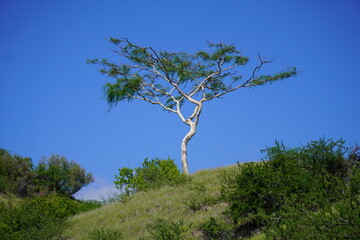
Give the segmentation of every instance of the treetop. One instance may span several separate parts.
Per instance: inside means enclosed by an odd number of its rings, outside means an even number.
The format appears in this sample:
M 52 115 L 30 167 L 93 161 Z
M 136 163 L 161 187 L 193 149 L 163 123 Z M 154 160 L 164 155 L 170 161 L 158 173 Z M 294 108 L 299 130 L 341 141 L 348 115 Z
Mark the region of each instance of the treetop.
M 101 73 L 109 77 L 114 79 L 114 82 L 109 82 L 105 84 L 104 89 L 106 99 L 111 108 L 119 102 L 124 100 L 129 101 L 136 99 L 142 100 L 159 105 L 166 110 L 177 113 L 183 102 L 187 101 L 196 105 L 222 96 L 228 93 L 243 87 L 253 87 L 275 82 L 275 81 L 297 75 L 296 67 L 294 67 L 282 72 L 271 75 L 257 75 L 263 65 L 271 62 L 258 55 L 259 63 L 253 70 L 251 75 L 245 78 L 239 70 L 239 67 L 248 64 L 249 58 L 245 56 L 233 45 L 229 45 L 221 43 L 212 43 L 208 42 L 208 51 L 199 51 L 194 54 L 190 54 L 183 52 L 177 52 L 157 51 L 150 47 L 145 47 L 139 46 L 131 42 L 126 38 L 109 38 L 109 42 L 114 46 L 113 52 L 120 56 L 121 64 L 116 64 L 105 59 L 99 60 L 98 59 L 88 60 L 89 63 L 98 64 L 102 66 Z

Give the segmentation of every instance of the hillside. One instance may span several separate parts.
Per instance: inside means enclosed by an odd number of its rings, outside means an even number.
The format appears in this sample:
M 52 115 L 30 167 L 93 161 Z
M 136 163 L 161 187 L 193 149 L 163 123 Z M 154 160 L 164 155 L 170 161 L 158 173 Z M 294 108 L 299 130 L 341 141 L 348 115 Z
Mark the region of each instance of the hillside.
M 228 206 L 224 203 L 206 204 L 198 210 L 194 211 L 189 208 L 204 204 L 200 203 L 220 194 L 221 184 L 218 177 L 222 172 L 231 170 L 235 167 L 233 166 L 223 168 L 206 170 L 202 170 L 192 175 L 191 181 L 183 185 L 174 187 L 167 186 L 146 192 L 142 192 L 135 194 L 131 200 L 125 203 L 119 202 L 112 203 L 95 210 L 77 215 L 71 218 L 69 221 L 70 228 L 64 234 L 71 239 L 78 240 L 83 240 L 88 239 L 89 232 L 102 228 L 120 230 L 123 234 L 125 239 L 137 239 L 148 236 L 147 225 L 151 223 L 158 218 L 176 220 L 182 220 L 187 224 L 192 224 L 188 234 L 188 238 L 198 238 L 203 234 L 198 230 L 199 226 L 211 217 L 216 217 L 222 214 Z M 261 239 L 261 234 L 255 238 Z

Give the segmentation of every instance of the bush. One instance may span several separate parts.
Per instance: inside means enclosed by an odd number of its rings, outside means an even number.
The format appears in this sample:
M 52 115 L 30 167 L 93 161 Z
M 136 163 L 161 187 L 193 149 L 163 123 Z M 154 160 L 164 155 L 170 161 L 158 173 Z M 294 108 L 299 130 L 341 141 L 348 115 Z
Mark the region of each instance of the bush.
M 169 220 L 158 218 L 152 223 L 147 225 L 148 229 L 150 233 L 150 240 L 181 240 L 186 239 L 184 235 L 191 227 L 191 225 L 185 224 L 183 220 L 178 221 L 176 220 Z
M 38 165 L 35 169 L 35 173 L 37 174 L 36 183 L 38 190 L 41 193 L 47 194 L 53 192 L 70 198 L 83 187 L 89 184 L 94 181 L 92 174 L 86 172 L 86 170 L 80 167 L 80 165 L 73 161 L 68 161 L 65 157 L 58 155 L 54 155 L 47 159 L 45 158 L 40 161 Z
M 231 224 L 225 222 L 221 222 L 213 217 L 212 217 L 202 225 L 201 228 L 204 238 L 204 239 L 211 240 L 229 240 L 236 239 L 233 228 Z
M 11 154 L 6 150 L 0 148 L 0 193 L 10 194 L 9 193 L 14 194 L 19 197 L 25 197 L 30 194 L 32 194 L 33 182 L 36 176 L 36 175 L 32 170 L 33 166 L 31 158 L 24 158 L 20 156 Z
M 73 206 L 68 202 L 69 200 L 55 198 L 49 199 L 36 198 L 34 199 L 23 200 L 19 205 L 13 206 L 5 206 L 3 203 L 0 208 L 0 215 L 2 216 L 0 220 L 0 239 L 7 240 L 27 239 L 32 240 L 43 240 L 52 239 L 55 237 L 60 237 L 66 226 L 65 221 L 67 216 L 68 216 L 74 212 Z
M 102 229 L 97 229 L 89 233 L 88 236 L 90 240 L 119 240 L 123 239 L 123 233 L 118 230 L 116 230 L 108 228 L 100 228 Z
M 172 159 L 162 160 L 157 158 L 151 160 L 145 159 L 140 168 L 131 169 L 126 167 L 119 169 L 119 175 L 115 175 L 115 180 L 114 182 L 117 188 L 124 191 L 129 194 L 140 191 L 145 191 L 166 185 L 176 185 L 186 180 L 186 176 L 181 173 L 177 167 Z
M 355 199 L 345 199 L 330 205 L 327 205 L 314 211 L 309 211 L 305 210 L 298 205 L 285 205 L 283 209 L 276 214 L 277 220 L 269 223 L 269 226 L 264 230 L 269 239 L 287 239 L 292 240 L 315 239 L 323 240 L 334 239 L 350 239 L 355 240 L 359 239 L 360 233 L 360 202 Z
M 346 156 L 347 148 L 343 146 L 344 141 L 336 141 L 320 139 L 300 148 L 288 149 L 282 144 L 277 142 L 275 147 L 266 148 L 266 162 L 241 164 L 239 173 L 234 177 L 227 177 L 223 189 L 223 197 L 231 203 L 229 211 L 236 227 L 236 231 L 239 236 L 246 236 L 260 228 L 265 227 L 267 233 L 275 239 L 282 239 L 281 235 L 287 239 L 301 239 L 289 237 L 294 233 L 296 227 L 298 232 L 302 232 L 303 236 L 309 236 L 311 231 L 314 237 L 326 230 L 329 238 L 339 239 L 335 232 L 323 226 L 330 226 L 332 222 L 340 221 L 341 229 L 337 232 L 346 231 L 353 232 L 353 227 L 358 227 L 359 215 L 350 222 L 340 219 L 347 219 L 350 213 L 359 211 L 352 207 L 358 198 L 358 184 L 359 178 L 357 174 L 359 167 L 355 157 L 350 155 Z
M 20 201 L 15 205 L 10 203 L 6 204 L 0 202 L 0 239 L 5 240 L 15 240 L 19 239 L 40 240 L 52 239 L 56 237 L 60 237 L 66 226 L 66 220 L 69 216 L 101 206 L 99 202 L 87 201 L 80 201 L 70 200 L 69 198 L 57 196 L 56 195 L 49 197 L 38 197 L 30 199 L 24 199 Z
M 57 155 L 52 155 L 49 159 L 44 158 L 39 162 L 38 166 L 34 167 L 31 159 L 15 155 L 10 154 L 7 150 L 0 148 L 0 193 L 9 194 L 13 194 L 21 198 L 29 197 L 51 195 L 55 193 L 61 195 L 66 196 L 70 198 L 83 187 L 94 181 L 92 174 L 88 173 L 76 163 L 73 161 L 68 161 L 65 157 Z
M 83 201 L 78 201 L 79 205 L 77 208 L 77 213 L 89 211 L 99 208 L 103 205 L 103 203 L 102 201 L 90 200 L 81 200 Z

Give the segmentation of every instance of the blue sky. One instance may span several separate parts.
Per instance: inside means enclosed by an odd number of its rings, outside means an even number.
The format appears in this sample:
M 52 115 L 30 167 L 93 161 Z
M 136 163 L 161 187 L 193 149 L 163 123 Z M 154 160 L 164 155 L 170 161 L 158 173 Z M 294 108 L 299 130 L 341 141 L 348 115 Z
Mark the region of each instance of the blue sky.
M 174 158 L 180 167 L 180 142 L 188 130 L 176 115 L 164 112 L 159 107 L 143 102 L 122 103 L 108 113 L 102 90 L 103 84 L 108 80 L 98 72 L 98 66 L 85 64 L 87 59 L 100 58 L 116 59 L 105 39 L 109 37 L 126 37 L 134 42 L 161 50 L 193 52 L 205 49 L 207 41 L 234 44 L 250 59 L 249 68 L 256 63 L 257 53 L 275 61 L 264 68 L 263 73 L 275 73 L 295 65 L 301 72 L 298 76 L 269 86 L 251 89 L 242 89 L 210 102 L 204 106 L 197 133 L 189 144 L 189 161 L 190 171 L 223 166 L 240 162 L 260 160 L 262 156 L 260 150 L 273 144 L 275 140 L 283 140 L 287 146 L 297 146 L 322 137 L 346 140 L 348 147 L 360 142 L 360 26 L 360 2 L 356 0 L 310 0 L 296 1 L 240 0 L 204 1 L 144 0 L 140 1 L 92 0 L 31 0 L 0 0 L 0 147 L 23 156 L 31 157 L 35 163 L 42 157 L 57 153 L 77 162 L 88 171 L 93 173 L 97 181 L 82 191 L 79 197 L 94 198 L 100 193 L 104 195 L 112 189 L 114 177 L 120 167 L 138 167 L 145 157 Z

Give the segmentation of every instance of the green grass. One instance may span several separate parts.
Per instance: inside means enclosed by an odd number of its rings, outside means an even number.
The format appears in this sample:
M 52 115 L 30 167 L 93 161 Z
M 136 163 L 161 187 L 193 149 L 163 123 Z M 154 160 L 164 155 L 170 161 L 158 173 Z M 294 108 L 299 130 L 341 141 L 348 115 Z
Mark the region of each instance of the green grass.
M 187 237 L 195 239 L 199 239 L 202 234 L 199 230 L 199 226 L 211 217 L 221 217 L 227 206 L 226 204 L 221 202 L 211 203 L 197 211 L 192 211 L 189 207 L 189 199 L 202 199 L 215 198 L 220 195 L 221 185 L 218 175 L 225 171 L 234 168 L 233 166 L 223 168 L 198 171 L 191 176 L 191 181 L 182 185 L 173 187 L 167 186 L 146 192 L 141 192 L 134 195 L 130 201 L 124 203 L 120 202 L 111 203 L 100 208 L 74 216 L 69 221 L 70 228 L 64 233 L 68 238 L 74 240 L 82 240 L 89 239 L 88 234 L 96 229 L 106 228 L 120 231 L 124 234 L 124 239 L 137 239 L 148 236 L 147 225 L 157 218 L 176 220 L 182 220 L 187 224 L 193 224 L 188 233 Z M 264 239 L 261 234 L 253 238 L 259 240 Z

